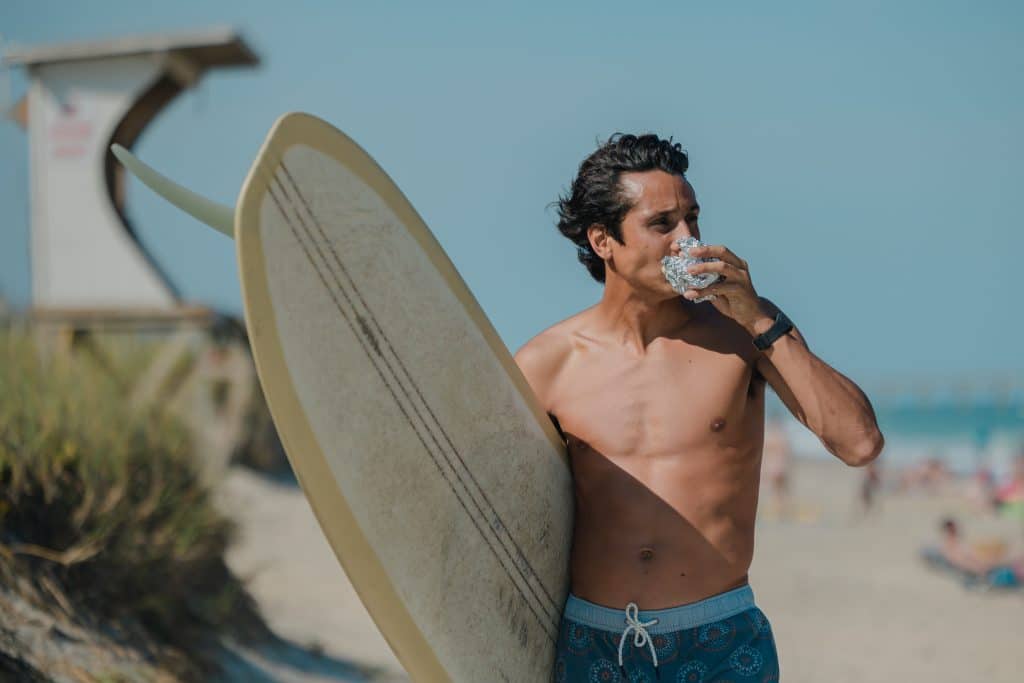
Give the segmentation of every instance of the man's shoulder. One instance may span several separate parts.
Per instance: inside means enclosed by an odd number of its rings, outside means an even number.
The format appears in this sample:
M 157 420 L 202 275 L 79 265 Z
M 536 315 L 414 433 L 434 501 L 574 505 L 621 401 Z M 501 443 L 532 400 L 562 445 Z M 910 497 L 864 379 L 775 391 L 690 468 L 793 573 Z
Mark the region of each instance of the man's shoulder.
M 580 313 L 553 325 L 538 333 L 524 344 L 514 355 L 514 359 L 535 392 L 543 403 L 547 404 L 551 388 L 560 373 L 573 349 L 573 333 L 578 328 Z
M 538 333 L 524 344 L 513 356 L 520 365 L 524 363 L 531 365 L 543 365 L 547 366 L 562 362 L 571 350 L 572 322 L 574 318 L 569 318 L 553 325 Z

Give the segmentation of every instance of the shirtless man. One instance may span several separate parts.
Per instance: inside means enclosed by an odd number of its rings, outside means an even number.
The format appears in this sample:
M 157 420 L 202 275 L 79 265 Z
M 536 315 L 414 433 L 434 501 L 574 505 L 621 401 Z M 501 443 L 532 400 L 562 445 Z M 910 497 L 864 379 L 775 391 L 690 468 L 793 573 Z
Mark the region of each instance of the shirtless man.
M 722 245 L 708 246 L 692 255 L 722 259 L 696 266 L 694 272 L 719 272 L 725 280 L 681 296 L 672 290 L 659 268 L 662 257 L 679 252 L 675 239 L 701 236 L 696 192 L 685 178 L 688 161 L 680 146 L 653 136 L 616 135 L 584 161 L 568 195 L 559 201 L 559 230 L 577 245 L 579 259 L 605 288 L 600 302 L 532 338 L 514 356 L 531 386 L 566 438 L 574 480 L 576 515 L 571 561 L 571 593 L 565 607 L 553 675 L 554 681 L 660 681 L 778 680 L 778 661 L 768 621 L 754 604 L 747 573 L 752 559 L 764 422 L 765 383 L 770 384 L 796 418 L 817 435 L 828 450 L 849 466 L 863 466 L 878 456 L 884 442 L 866 395 L 852 382 L 815 356 L 795 327 L 762 352 L 751 342 L 773 325 L 777 307 L 754 292 L 747 263 Z M 697 304 L 691 299 L 711 294 L 717 298 Z

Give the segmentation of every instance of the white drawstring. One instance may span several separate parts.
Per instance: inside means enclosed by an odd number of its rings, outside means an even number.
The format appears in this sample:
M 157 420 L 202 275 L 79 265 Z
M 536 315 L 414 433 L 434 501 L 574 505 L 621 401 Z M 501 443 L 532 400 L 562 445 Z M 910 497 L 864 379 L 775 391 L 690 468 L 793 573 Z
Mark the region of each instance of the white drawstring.
M 657 624 L 659 620 L 656 618 L 646 622 L 641 622 L 638 620 L 639 610 L 636 603 L 629 603 L 626 608 L 626 627 L 621 636 L 618 652 L 619 667 L 623 667 L 623 647 L 626 637 L 631 630 L 635 630 L 633 643 L 635 647 L 643 647 L 645 644 L 649 646 L 655 668 L 657 667 L 657 654 L 651 638 L 646 629 L 646 628 Z

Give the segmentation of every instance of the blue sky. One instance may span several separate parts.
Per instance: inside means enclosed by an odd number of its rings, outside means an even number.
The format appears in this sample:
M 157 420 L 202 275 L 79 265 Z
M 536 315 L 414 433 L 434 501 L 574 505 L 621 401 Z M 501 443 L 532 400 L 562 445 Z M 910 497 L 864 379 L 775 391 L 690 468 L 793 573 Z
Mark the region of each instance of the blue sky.
M 1024 320 L 1020 266 L 1024 248 L 1024 224 L 1017 203 L 1024 177 L 1024 4 L 1007 2 L 693 3 L 287 3 L 174 1 L 155 5 L 7 0 L 0 5 L 0 33 L 6 41 L 26 45 L 228 24 L 236 26 L 265 60 L 260 70 L 212 72 L 196 90 L 182 95 L 151 124 L 135 149 L 144 160 L 213 199 L 232 204 L 249 165 L 274 118 L 288 110 L 310 111 L 349 133 L 388 171 L 434 231 L 510 348 L 515 349 L 535 332 L 595 302 L 601 294 L 555 229 L 551 203 L 568 186 L 580 161 L 613 131 L 651 131 L 680 140 L 691 154 L 691 179 L 702 205 L 702 230 L 706 241 L 725 244 L 749 262 L 755 288 L 784 308 L 822 358 L 855 379 L 897 373 L 1020 372 Z M 129 210 L 144 239 L 189 299 L 239 312 L 237 273 L 230 242 L 168 206 L 137 183 L 130 187 Z M 0 125 L 0 292 L 18 305 L 28 300 L 28 195 L 26 135 L 7 121 Z M 24 90 L 25 76 L 16 70 L 11 77 L 15 96 Z

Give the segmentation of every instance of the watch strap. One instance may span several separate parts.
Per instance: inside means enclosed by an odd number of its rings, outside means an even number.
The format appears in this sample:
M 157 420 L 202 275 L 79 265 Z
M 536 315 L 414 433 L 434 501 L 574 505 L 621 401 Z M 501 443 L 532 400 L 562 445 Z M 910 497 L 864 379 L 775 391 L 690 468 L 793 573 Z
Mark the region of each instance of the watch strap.
M 793 328 L 793 324 L 783 312 L 779 311 L 775 318 L 772 326 L 767 330 L 753 339 L 753 343 L 755 347 L 762 351 L 768 349 L 772 344 L 777 339 L 788 332 Z

